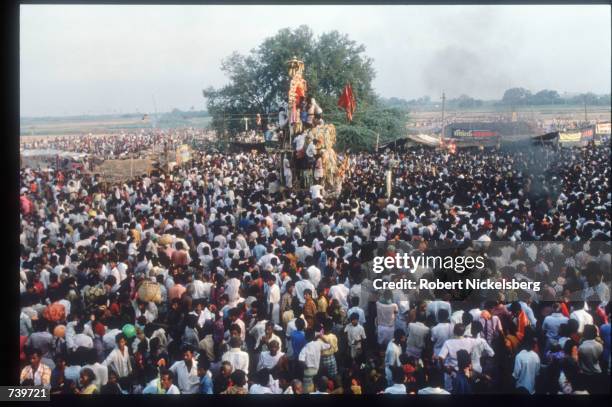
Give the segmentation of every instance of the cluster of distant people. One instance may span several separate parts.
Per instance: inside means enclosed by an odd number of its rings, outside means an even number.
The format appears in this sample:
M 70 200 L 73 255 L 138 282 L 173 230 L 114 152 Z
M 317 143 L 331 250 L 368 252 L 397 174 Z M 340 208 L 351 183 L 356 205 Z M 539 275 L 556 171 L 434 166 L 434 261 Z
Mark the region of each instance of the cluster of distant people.
M 609 145 L 582 149 L 534 149 L 519 151 L 443 151 L 420 149 L 400 153 L 347 153 L 351 164 L 340 195 L 331 200 L 319 184 L 315 190 L 282 189 L 280 156 L 260 154 L 196 152 L 192 161 L 169 171 L 159 170 L 118 185 L 104 186 L 96 176 L 73 171 L 21 169 L 20 203 L 21 384 L 45 385 L 55 394 L 302 394 L 375 394 L 380 393 L 423 394 L 520 393 L 572 394 L 609 392 L 610 362 L 610 246 Z M 470 297 L 460 302 L 445 294 L 373 290 L 364 255 L 370 242 L 409 241 L 425 254 L 433 241 L 459 246 L 477 242 L 490 245 L 486 258 L 491 278 L 522 277 L 545 282 L 540 293 L 506 290 L 494 298 Z M 75 140 L 62 147 L 113 155 L 148 146 L 157 135 L 121 143 L 120 136 L 107 148 Z M 384 173 L 392 171 L 391 191 Z M 420 275 L 435 274 L 436 270 L 419 270 Z M 392 247 L 381 253 L 392 257 Z
M 119 159 L 134 155 L 139 155 L 150 149 L 155 148 L 163 151 L 164 147 L 172 152 L 181 144 L 203 139 L 211 141 L 216 138 L 213 132 L 205 129 L 191 128 L 185 128 L 180 130 L 172 129 L 167 130 L 161 129 L 143 129 L 138 131 L 118 134 L 101 135 L 97 134 L 85 134 L 77 136 L 66 136 L 50 137 L 43 139 L 35 139 L 29 140 L 27 136 L 22 137 L 21 145 L 22 149 L 50 149 L 90 154 L 97 157 L 107 159 Z

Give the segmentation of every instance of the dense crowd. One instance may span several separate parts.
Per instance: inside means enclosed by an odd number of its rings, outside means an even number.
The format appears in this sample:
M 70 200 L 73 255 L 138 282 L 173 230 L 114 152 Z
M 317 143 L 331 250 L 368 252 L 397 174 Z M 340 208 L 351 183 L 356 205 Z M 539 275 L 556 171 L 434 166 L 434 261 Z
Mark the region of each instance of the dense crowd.
M 279 156 L 254 153 L 197 153 L 189 164 L 166 172 L 161 170 L 120 185 L 107 186 L 85 173 L 21 169 L 20 335 L 22 348 L 20 384 L 48 385 L 52 393 L 275 394 L 325 393 L 344 394 L 411 393 L 426 394 L 519 393 L 570 394 L 609 392 L 610 363 L 609 246 L 610 235 L 609 146 L 555 150 L 539 148 L 511 151 L 458 151 L 455 155 L 433 150 L 344 154 L 351 164 L 340 196 L 331 198 L 318 183 L 307 190 L 287 190 L 281 185 Z M 494 299 L 471 298 L 461 301 L 400 291 L 373 291 L 363 252 L 369 242 L 413 241 L 421 252 L 433 241 L 459 245 L 475 241 L 512 243 L 512 248 L 488 252 L 491 276 L 520 275 L 545 282 L 542 292 L 502 291 Z M 143 148 L 164 138 L 136 137 L 78 144 L 81 151 L 108 156 Z M 75 148 L 70 140 L 63 140 L 62 149 Z M 390 191 L 384 172 L 392 171 Z
M 210 140 L 214 139 L 214 134 L 207 130 L 194 128 L 186 128 L 179 131 L 152 129 L 143 129 L 133 132 L 103 135 L 95 134 L 86 134 L 78 136 L 61 136 L 30 140 L 26 137 L 22 138 L 21 149 L 51 149 L 89 154 L 106 159 L 118 159 L 130 156 L 138 157 L 153 149 L 160 151 L 166 149 L 172 151 L 181 144 L 190 143 L 195 140 Z

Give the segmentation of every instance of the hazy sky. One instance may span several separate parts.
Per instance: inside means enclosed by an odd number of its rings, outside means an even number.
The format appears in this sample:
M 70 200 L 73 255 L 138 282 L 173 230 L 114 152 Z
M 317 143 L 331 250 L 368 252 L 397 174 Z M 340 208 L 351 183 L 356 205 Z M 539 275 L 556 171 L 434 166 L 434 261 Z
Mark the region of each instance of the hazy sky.
M 411 99 L 426 95 L 439 98 L 443 88 L 450 99 L 464 93 L 481 98 L 500 98 L 506 88 L 520 86 L 536 91 L 545 88 L 571 92 L 609 93 L 611 84 L 611 23 L 609 6 L 322 6 L 154 6 L 22 5 L 20 21 L 20 59 L 21 116 L 154 112 L 153 94 L 158 110 L 206 108 L 201 90 L 209 86 L 220 87 L 227 81 L 220 69 L 220 61 L 234 50 L 245 53 L 282 28 L 308 24 L 316 35 L 335 29 L 364 44 L 377 72 L 374 87 L 381 96 Z

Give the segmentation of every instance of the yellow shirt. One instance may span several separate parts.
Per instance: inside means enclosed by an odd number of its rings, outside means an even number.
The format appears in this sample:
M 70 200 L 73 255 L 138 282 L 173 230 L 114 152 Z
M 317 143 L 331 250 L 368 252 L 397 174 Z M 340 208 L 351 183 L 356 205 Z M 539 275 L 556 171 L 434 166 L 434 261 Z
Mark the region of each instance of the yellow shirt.
M 97 387 L 95 384 L 91 384 L 82 390 L 81 394 L 93 394 L 98 392 Z
M 322 350 L 321 353 L 322 356 L 327 356 L 335 354 L 338 350 L 338 341 L 336 335 L 332 333 L 326 335 L 322 335 L 322 337 L 325 341 L 327 343 L 331 346 L 330 348 L 326 350 Z
M 328 305 L 328 301 L 324 296 L 320 296 L 317 300 L 317 308 L 318 312 L 327 312 Z

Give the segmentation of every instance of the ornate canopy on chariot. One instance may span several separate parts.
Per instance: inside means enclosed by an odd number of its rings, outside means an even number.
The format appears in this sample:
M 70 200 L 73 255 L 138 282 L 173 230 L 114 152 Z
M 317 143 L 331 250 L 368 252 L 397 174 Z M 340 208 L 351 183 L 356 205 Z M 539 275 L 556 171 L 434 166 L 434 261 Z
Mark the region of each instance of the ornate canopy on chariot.
M 304 68 L 304 62 L 294 57 L 288 61 L 288 74 L 291 79 L 288 94 L 288 114 L 289 136 L 288 141 L 293 152 L 291 155 L 292 167 L 297 174 L 297 179 L 290 178 L 290 187 L 302 186 L 308 189 L 313 182 L 321 183 L 328 195 L 334 196 L 340 193 L 343 181 L 348 169 L 348 159 L 340 161 L 334 149 L 336 141 L 336 130 L 334 124 L 319 124 L 314 119 L 314 115 L 319 115 L 323 112 L 314 99 L 307 101 L 309 108 L 306 114 L 302 115 L 303 104 L 305 100 L 308 88 L 307 81 L 303 78 Z M 319 171 L 313 179 L 314 167 L 319 164 Z M 299 145 L 293 146 L 293 140 L 299 141 Z M 306 123 L 302 122 L 302 117 L 307 117 Z M 283 164 L 281 173 L 286 172 Z M 314 158 L 314 163 L 307 160 Z M 320 159 L 320 163 L 315 162 Z

